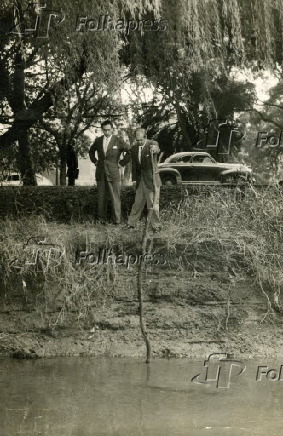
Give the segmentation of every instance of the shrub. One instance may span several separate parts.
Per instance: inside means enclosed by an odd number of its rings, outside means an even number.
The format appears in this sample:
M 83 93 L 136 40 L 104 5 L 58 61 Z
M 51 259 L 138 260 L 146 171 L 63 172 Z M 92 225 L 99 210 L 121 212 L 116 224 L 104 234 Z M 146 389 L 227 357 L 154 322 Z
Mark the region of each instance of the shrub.
M 65 187 L 61 186 L 47 187 L 33 187 L 0 187 L 0 203 L 2 206 L 0 209 L 0 216 L 4 217 L 7 216 L 13 217 L 40 215 L 44 216 L 47 220 L 55 220 L 65 222 L 72 220 L 84 221 L 85 220 L 92 220 L 97 218 L 97 191 L 96 187 Z M 184 190 L 178 187 L 171 187 L 166 189 L 162 189 L 161 202 L 161 208 L 168 204 L 178 204 L 183 198 L 185 194 Z M 129 214 L 134 200 L 135 193 L 133 187 L 124 187 L 121 193 L 122 211 L 124 218 Z

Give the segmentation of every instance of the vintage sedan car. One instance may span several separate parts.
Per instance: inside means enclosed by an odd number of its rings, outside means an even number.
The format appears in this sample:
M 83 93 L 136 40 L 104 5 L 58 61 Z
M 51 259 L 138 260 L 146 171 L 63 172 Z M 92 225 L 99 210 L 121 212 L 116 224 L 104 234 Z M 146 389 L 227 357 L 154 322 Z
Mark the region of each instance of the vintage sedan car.
M 158 167 L 161 180 L 163 185 L 190 184 L 221 184 L 225 183 L 229 184 L 248 183 L 252 181 L 252 172 L 251 168 L 239 163 L 220 163 L 216 161 L 206 152 L 182 152 L 171 155 L 164 163 L 159 163 Z

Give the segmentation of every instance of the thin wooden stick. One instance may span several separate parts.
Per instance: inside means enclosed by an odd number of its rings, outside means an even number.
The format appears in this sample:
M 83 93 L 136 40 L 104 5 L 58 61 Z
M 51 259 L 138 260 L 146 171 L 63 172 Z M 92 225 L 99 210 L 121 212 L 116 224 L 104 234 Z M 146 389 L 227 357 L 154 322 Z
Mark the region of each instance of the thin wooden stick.
M 146 251 L 148 236 L 149 221 L 148 219 L 144 228 L 142 242 L 142 253 L 141 260 L 138 266 L 137 283 L 138 293 L 139 307 L 140 325 L 142 336 L 145 342 L 146 346 L 146 363 L 150 363 L 151 357 L 151 346 L 147 331 L 146 325 L 143 318 L 143 294 L 142 279 L 144 268 L 144 260 L 146 253 Z
M 142 241 L 142 253 L 141 260 L 138 266 L 137 283 L 138 295 L 139 305 L 140 325 L 142 336 L 145 342 L 146 346 L 146 363 L 150 363 L 151 357 L 151 344 L 148 335 L 146 325 L 143 318 L 143 295 L 142 278 L 143 272 L 145 268 L 144 260 L 146 255 L 147 245 L 149 234 L 149 226 L 151 222 L 152 215 L 154 206 L 155 206 L 157 195 L 156 183 L 155 178 L 153 156 L 153 152 L 151 149 L 151 161 L 152 165 L 153 179 L 154 195 L 152 208 L 149 211 L 147 218 L 146 223 L 144 227 Z

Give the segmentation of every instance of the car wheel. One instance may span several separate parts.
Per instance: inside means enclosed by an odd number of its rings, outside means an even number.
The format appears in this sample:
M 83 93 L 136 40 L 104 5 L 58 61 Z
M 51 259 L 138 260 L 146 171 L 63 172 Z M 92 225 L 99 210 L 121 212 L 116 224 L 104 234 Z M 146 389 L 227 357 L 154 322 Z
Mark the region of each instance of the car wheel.
M 162 177 L 162 184 L 166 186 L 171 186 L 176 185 L 176 181 L 175 177 L 171 176 L 167 175 L 169 176 L 166 176 Z

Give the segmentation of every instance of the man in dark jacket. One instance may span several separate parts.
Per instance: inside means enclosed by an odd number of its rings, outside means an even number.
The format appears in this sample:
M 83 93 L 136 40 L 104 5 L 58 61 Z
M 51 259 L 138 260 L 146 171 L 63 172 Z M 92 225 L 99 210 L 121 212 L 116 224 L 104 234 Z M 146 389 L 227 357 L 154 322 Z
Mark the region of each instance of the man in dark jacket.
M 109 194 L 112 206 L 113 214 L 113 221 L 115 224 L 119 224 L 121 220 L 120 182 L 120 174 L 119 170 L 120 166 L 125 166 L 130 160 L 129 146 L 119 137 L 113 134 L 113 125 L 111 121 L 107 120 L 102 123 L 101 127 L 103 131 L 103 136 L 96 138 L 89 151 L 90 160 L 96 165 L 96 176 L 98 195 L 98 217 L 102 222 L 106 222 L 107 212 L 107 194 Z M 120 157 L 123 152 L 126 152 L 124 158 L 120 160 Z M 95 154 L 95 153 L 97 153 L 97 159 Z
M 139 220 L 145 204 L 147 204 L 148 212 L 152 210 L 150 223 L 153 229 L 159 229 L 159 202 L 160 186 L 161 184 L 158 169 L 157 156 L 160 150 L 159 149 L 158 142 L 146 139 L 146 133 L 144 129 L 136 129 L 136 143 L 131 147 L 132 169 L 132 179 L 136 184 L 136 192 L 135 201 L 128 219 L 128 227 L 134 228 Z

